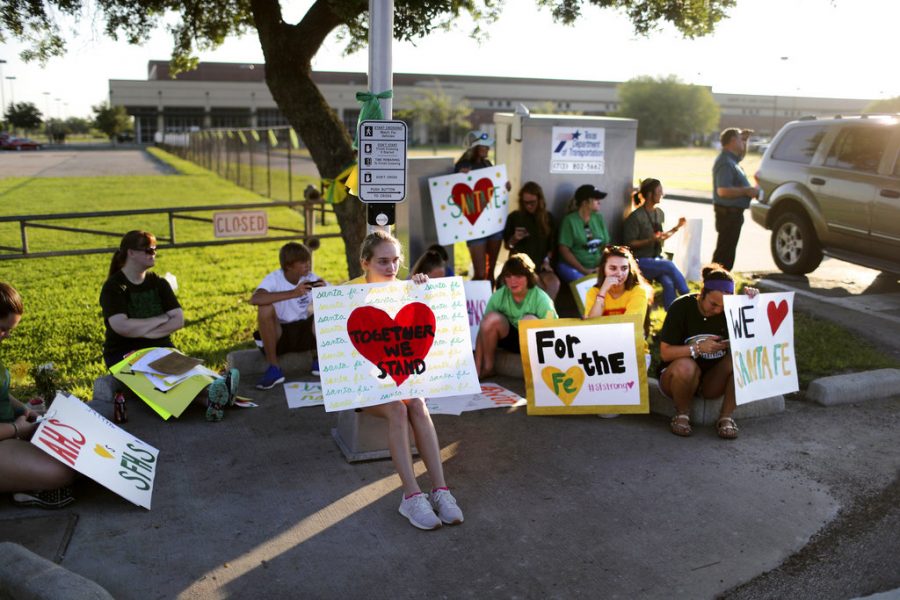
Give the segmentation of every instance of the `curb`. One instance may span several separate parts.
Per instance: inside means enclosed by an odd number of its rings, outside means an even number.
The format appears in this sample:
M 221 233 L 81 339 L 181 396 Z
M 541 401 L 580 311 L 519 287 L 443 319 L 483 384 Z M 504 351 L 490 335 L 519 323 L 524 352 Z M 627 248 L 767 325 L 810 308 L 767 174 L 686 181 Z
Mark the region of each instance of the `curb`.
M 895 396 L 900 388 L 900 369 L 881 369 L 870 371 L 831 376 L 817 379 L 810 383 L 806 393 L 806 397 L 822 406 L 831 406 L 855 403 L 867 400 L 881 399 Z
M 18 544 L 3 541 L 0 545 L 0 600 L 10 599 L 21 600 L 48 600 L 64 598 L 68 600 L 113 600 L 113 595 L 96 583 L 35 554 Z

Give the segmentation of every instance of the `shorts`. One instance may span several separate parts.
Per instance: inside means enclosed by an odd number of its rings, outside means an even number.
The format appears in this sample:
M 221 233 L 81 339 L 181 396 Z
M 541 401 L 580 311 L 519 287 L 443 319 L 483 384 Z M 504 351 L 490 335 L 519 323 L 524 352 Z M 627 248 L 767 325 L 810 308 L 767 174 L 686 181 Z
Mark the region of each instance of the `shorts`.
M 502 241 L 503 237 L 503 232 L 502 230 L 486 237 L 482 238 L 467 240 L 467 247 L 476 246 L 485 244 L 489 241 Z
M 312 350 L 314 356 L 316 353 L 316 343 L 314 325 L 312 316 L 309 318 L 287 323 L 281 323 L 282 333 L 276 345 L 276 355 L 279 356 L 291 352 L 300 352 Z M 263 343 L 260 335 L 258 331 L 254 331 L 253 337 L 259 350 L 264 353 Z
M 510 325 L 508 335 L 498 341 L 498 347 L 515 354 L 521 354 L 520 348 L 518 328 Z

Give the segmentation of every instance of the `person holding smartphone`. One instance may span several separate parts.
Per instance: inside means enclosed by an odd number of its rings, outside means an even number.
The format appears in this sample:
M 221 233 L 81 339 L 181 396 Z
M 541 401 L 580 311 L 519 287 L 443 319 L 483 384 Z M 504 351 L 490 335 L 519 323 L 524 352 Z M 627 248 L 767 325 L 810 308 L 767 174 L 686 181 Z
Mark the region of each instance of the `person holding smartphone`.
M 10 372 L 0 363 L 0 493 L 13 493 L 13 502 L 21 506 L 36 506 L 44 508 L 62 508 L 74 500 L 70 486 L 76 473 L 60 461 L 53 458 L 29 441 L 37 427 L 37 415 L 10 394 Z M 0 342 L 8 338 L 19 323 L 24 312 L 23 302 L 18 292 L 9 284 L 0 281 Z
M 279 257 L 281 268 L 269 273 L 261 282 L 249 300 L 250 304 L 257 306 L 258 328 L 254 335 L 257 345 L 266 357 L 269 367 L 255 386 L 259 389 L 270 389 L 286 380 L 280 367 L 278 357 L 289 352 L 312 351 L 311 375 L 319 376 L 314 323 L 310 290 L 328 284 L 311 271 L 311 251 L 303 243 L 289 242 L 280 248 Z
M 553 269 L 552 264 L 556 235 L 556 230 L 553 218 L 546 208 L 546 200 L 541 186 L 535 182 L 531 181 L 525 183 L 519 191 L 519 209 L 509 213 L 505 227 L 503 237 L 505 244 L 511 255 L 519 253 L 527 254 L 537 268 L 538 284 L 553 301 L 557 297 L 560 285 L 560 281 Z
M 687 437 L 692 433 L 689 415 L 692 401 L 698 391 L 706 398 L 724 397 L 716 427 L 719 438 L 735 439 L 739 432 L 732 415 L 736 407 L 732 360 L 729 354 L 728 332 L 724 310 L 724 296 L 735 292 L 735 283 L 732 274 L 720 264 L 713 263 L 702 268 L 702 287 L 700 293 L 681 296 L 670 306 L 658 337 L 660 344 L 659 386 L 661 391 L 674 402 L 676 413 L 671 422 L 671 429 L 674 434 Z M 759 292 L 754 288 L 745 287 L 744 292 L 752 298 Z

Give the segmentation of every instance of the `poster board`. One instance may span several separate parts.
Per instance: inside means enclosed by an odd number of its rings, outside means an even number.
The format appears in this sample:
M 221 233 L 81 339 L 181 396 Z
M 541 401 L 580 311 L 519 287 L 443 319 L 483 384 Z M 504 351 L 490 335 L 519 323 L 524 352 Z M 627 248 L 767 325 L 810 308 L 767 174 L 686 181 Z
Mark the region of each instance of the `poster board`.
M 323 395 L 327 412 L 360 408 L 413 397 L 442 397 L 480 392 L 471 345 L 463 283 L 460 277 L 433 279 L 422 285 L 407 281 L 373 284 L 355 284 L 313 289 L 316 334 Z
M 77 397 L 58 392 L 52 405 L 32 436 L 31 443 L 49 455 L 135 504 L 150 509 L 158 459 L 158 450 L 117 426 L 95 411 Z
M 426 398 L 426 406 L 431 414 L 442 414 L 458 416 L 465 412 L 497 408 L 513 408 L 527 404 L 526 400 L 514 392 L 494 383 L 481 383 L 481 393 L 468 395 L 439 398 Z
M 509 193 L 506 188 L 508 180 L 505 164 L 486 168 L 429 178 L 428 183 L 439 244 L 444 245 L 451 245 L 458 241 L 463 241 L 487 237 L 504 229 L 508 212 Z
M 761 399 L 798 391 L 799 387 L 794 339 L 793 292 L 759 294 L 754 298 L 741 294 L 723 296 L 726 319 L 728 327 L 737 405 Z
M 289 409 L 304 408 L 323 405 L 324 401 L 322 393 L 322 387 L 320 382 L 300 381 L 298 382 L 285 382 L 283 386 L 288 406 Z
M 490 282 L 483 280 L 466 280 L 464 284 L 465 298 L 470 330 L 471 343 L 473 348 L 475 347 L 480 323 L 483 317 L 486 306 L 492 294 Z
M 587 292 L 597 283 L 597 274 L 593 273 L 571 282 L 569 285 L 580 315 L 585 315 Z
M 649 413 L 649 401 L 642 333 L 643 325 L 635 315 L 619 315 L 593 319 L 523 320 L 518 323 L 526 387 L 529 415 L 592 414 L 619 413 Z

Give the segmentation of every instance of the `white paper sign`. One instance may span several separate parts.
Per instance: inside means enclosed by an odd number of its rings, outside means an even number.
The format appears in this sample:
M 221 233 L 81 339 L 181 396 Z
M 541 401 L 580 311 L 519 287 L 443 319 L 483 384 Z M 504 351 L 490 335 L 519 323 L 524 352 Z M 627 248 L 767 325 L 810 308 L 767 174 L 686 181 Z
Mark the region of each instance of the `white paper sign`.
M 584 315 L 586 310 L 587 294 L 591 287 L 593 287 L 597 282 L 597 274 L 590 274 L 574 281 L 569 284 L 578 308 L 580 315 Z
M 324 405 L 324 401 L 322 393 L 322 387 L 320 382 L 290 382 L 283 385 L 289 409 L 302 408 Z
M 323 394 L 326 412 L 370 406 L 413 397 L 441 397 L 480 392 L 469 333 L 463 284 L 461 277 L 433 279 L 420 286 L 410 281 L 317 288 L 314 292 L 315 323 Z
M 464 412 L 496 408 L 509 408 L 521 406 L 526 404 L 526 400 L 517 394 L 495 383 L 482 383 L 481 388 L 481 393 L 476 394 L 443 398 L 426 398 L 426 404 L 430 413 L 435 414 L 448 414 L 457 416 Z
M 605 128 L 566 127 L 552 127 L 550 173 L 585 174 L 603 174 L 605 170 Z
M 672 260 L 687 280 L 701 280 L 701 256 L 703 220 L 691 218 L 687 220 L 686 225 L 683 229 L 677 244 Z
M 508 213 L 509 196 L 506 186 L 508 179 L 505 165 L 497 165 L 491 167 L 460 173 L 429 178 L 429 187 L 439 244 L 448 245 L 460 241 L 482 238 L 503 230 Z
M 158 456 L 158 450 L 115 425 L 74 396 L 58 393 L 47 413 L 32 437 L 31 442 L 46 453 L 137 505 L 150 509 Z
M 755 400 L 798 391 L 799 387 L 794 340 L 793 305 L 793 292 L 783 293 L 760 294 L 752 299 L 745 295 L 724 295 L 724 305 L 729 331 L 731 353 L 737 405 Z
M 474 280 L 470 281 L 464 281 L 464 286 L 472 347 L 475 346 L 480 325 L 487 304 L 492 294 L 490 282 L 483 280 Z

